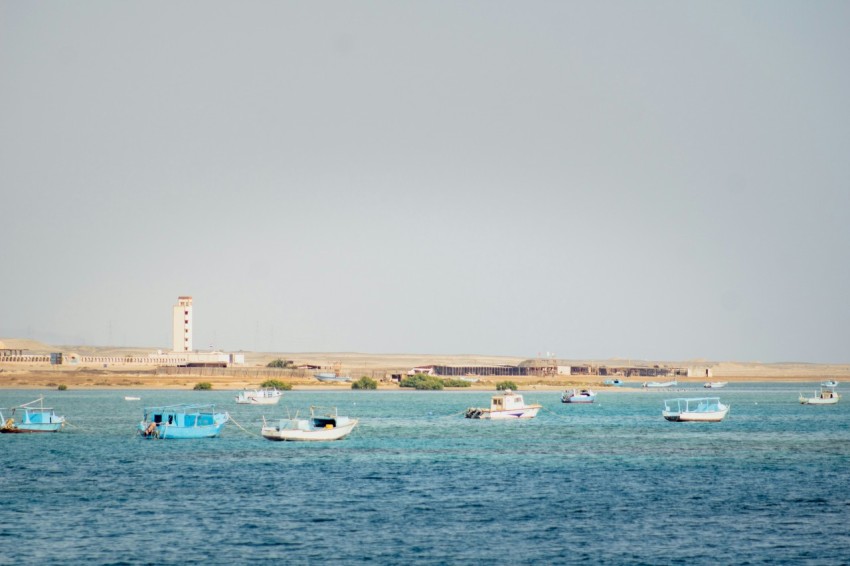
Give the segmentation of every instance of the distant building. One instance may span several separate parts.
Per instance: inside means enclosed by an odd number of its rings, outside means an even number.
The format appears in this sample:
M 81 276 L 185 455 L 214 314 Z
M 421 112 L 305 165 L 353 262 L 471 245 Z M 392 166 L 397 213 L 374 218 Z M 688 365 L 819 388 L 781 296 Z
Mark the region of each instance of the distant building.
M 178 299 L 178 304 L 173 307 L 173 352 L 189 352 L 193 351 L 192 336 L 192 297 L 188 296 L 180 296 Z

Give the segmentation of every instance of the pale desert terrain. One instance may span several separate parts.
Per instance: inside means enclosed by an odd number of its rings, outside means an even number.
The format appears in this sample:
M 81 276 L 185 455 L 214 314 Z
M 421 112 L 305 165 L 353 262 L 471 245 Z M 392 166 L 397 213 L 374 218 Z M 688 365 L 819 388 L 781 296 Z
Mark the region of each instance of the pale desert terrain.
M 405 373 L 412 367 L 432 364 L 449 365 L 516 365 L 526 359 L 517 357 L 469 355 L 331 353 L 265 353 L 245 352 L 245 366 L 223 369 L 183 368 L 178 375 L 167 375 L 153 366 L 117 364 L 78 366 L 0 362 L 0 388 L 55 388 L 62 383 L 69 388 L 123 388 L 190 389 L 200 381 L 210 382 L 214 389 L 239 389 L 257 387 L 264 380 L 274 378 L 291 383 L 295 389 L 337 388 L 349 389 L 348 383 L 319 383 L 308 370 L 272 370 L 264 368 L 267 363 L 278 358 L 293 361 L 295 365 L 308 363 L 328 368 L 338 364 L 343 372 L 355 379 L 365 375 L 377 380 L 381 389 L 397 389 L 397 385 L 388 379 L 390 374 Z M 850 382 L 850 364 L 772 363 L 693 360 L 687 361 L 561 360 L 566 365 L 618 365 L 710 368 L 712 381 L 767 381 L 816 382 L 826 379 Z M 600 388 L 605 377 L 595 375 L 583 376 L 551 376 L 517 377 L 483 376 L 472 388 L 492 390 L 499 381 L 512 380 L 522 389 L 560 389 L 571 386 L 590 385 Z M 87 346 L 53 346 L 27 340 L 2 339 L 5 347 L 26 349 L 28 354 L 40 354 L 52 352 L 72 352 L 85 356 L 109 356 L 144 355 L 157 350 L 153 348 L 118 348 Z M 679 383 L 701 383 L 707 380 L 703 377 L 679 378 Z M 634 377 L 625 380 L 632 383 L 648 380 Z

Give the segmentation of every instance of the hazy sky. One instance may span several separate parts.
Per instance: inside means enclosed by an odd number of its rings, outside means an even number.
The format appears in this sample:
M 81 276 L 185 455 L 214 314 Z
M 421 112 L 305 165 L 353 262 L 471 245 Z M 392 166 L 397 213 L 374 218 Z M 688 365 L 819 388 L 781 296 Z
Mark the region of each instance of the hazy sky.
M 50 343 L 164 347 L 171 345 L 171 308 L 179 294 L 194 296 L 196 347 L 291 352 L 328 351 L 501 354 L 532 357 L 550 351 L 559 357 L 849 362 L 850 348 L 850 2 L 551 1 L 203 2 L 0 2 L 0 296 L 0 337 L 36 338 Z

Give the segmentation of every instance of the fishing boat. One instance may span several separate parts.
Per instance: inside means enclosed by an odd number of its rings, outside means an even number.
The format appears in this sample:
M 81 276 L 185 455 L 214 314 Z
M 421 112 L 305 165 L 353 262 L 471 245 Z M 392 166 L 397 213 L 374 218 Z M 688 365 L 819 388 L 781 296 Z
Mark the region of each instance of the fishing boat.
M 465 413 L 465 418 L 500 420 L 520 418 L 532 418 L 536 416 L 542 405 L 536 404 L 526 405 L 522 395 L 515 393 L 508 389 L 502 393 L 493 396 L 491 400 L 491 404 L 489 408 L 468 408 Z
M 593 403 L 596 397 L 596 393 L 589 389 L 574 389 L 565 391 L 562 395 L 561 400 L 564 403 Z
M 809 396 L 800 393 L 799 400 L 800 404 L 822 405 L 831 404 L 837 404 L 841 397 L 832 387 L 822 387 L 819 392 L 814 392 Z
M 706 382 L 703 387 L 706 388 L 715 388 L 713 389 L 722 388 L 729 384 L 727 382 Z
M 144 417 L 137 427 L 140 435 L 146 438 L 175 439 L 192 439 L 214 437 L 219 435 L 224 425 L 230 418 L 228 412 L 216 412 L 214 404 L 202 405 L 181 404 L 169 406 L 144 408 Z
M 359 420 L 338 415 L 336 407 L 331 408 L 310 406 L 310 418 L 298 418 L 297 413 L 294 418 L 281 419 L 275 422 L 267 423 L 264 416 L 261 434 L 266 439 L 277 441 L 330 441 L 343 439 L 351 433 L 357 424 Z
M 8 409 L 0 409 L 0 433 L 26 433 L 49 432 L 58 432 L 65 423 L 64 417 L 56 415 L 54 409 L 43 406 L 43 396 L 31 402 Z M 1 411 L 8 410 L 9 418 L 5 417 Z M 20 416 L 17 422 L 15 416 Z
M 665 388 L 674 387 L 678 385 L 677 380 L 671 380 L 673 381 L 661 382 L 654 381 L 650 382 L 645 382 L 642 384 L 644 388 Z
M 247 390 L 240 393 L 236 398 L 236 404 L 268 405 L 277 404 L 282 397 L 283 393 L 275 388 L 263 388 L 256 390 Z
M 838 383 L 837 381 L 833 380 L 828 380 L 821 383 L 822 388 L 823 387 L 828 387 L 832 388 L 833 387 L 837 387 Z
M 719 398 L 713 397 L 708 398 L 682 398 L 667 400 L 664 401 L 664 409 L 662 412 L 663 417 L 669 421 L 680 422 L 719 422 L 723 420 L 731 407 L 722 403 Z

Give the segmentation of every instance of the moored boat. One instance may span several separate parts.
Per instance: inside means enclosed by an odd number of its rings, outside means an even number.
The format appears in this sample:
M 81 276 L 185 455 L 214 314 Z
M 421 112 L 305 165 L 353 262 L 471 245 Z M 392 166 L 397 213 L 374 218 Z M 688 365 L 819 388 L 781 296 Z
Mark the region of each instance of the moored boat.
M 671 380 L 673 381 L 661 382 L 654 381 L 650 382 L 645 382 L 642 384 L 644 388 L 665 388 L 674 387 L 678 385 L 677 380 Z
M 506 390 L 501 394 L 494 395 L 491 399 L 491 404 L 489 408 L 468 408 L 465 413 L 465 418 L 500 420 L 520 418 L 531 418 L 535 417 L 542 406 L 538 404 L 534 404 L 526 405 L 522 396 L 509 390 Z
M 181 404 L 169 406 L 144 408 L 144 417 L 137 427 L 140 435 L 146 438 L 175 439 L 191 439 L 215 437 L 219 435 L 224 425 L 230 418 L 228 412 L 216 412 L 214 404 L 202 405 Z
M 619 386 L 623 385 L 623 381 L 617 378 L 613 378 L 615 379 L 607 379 L 603 381 L 604 386 L 605 385 L 612 386 Z
M 799 400 L 801 404 L 821 405 L 832 404 L 837 404 L 841 398 L 840 394 L 835 391 L 834 388 L 828 387 L 822 387 L 819 392 L 814 392 L 809 396 L 800 393 Z
M 722 388 L 729 384 L 727 383 L 729 382 L 706 382 L 703 387 L 706 388 Z
M 0 433 L 26 433 L 49 432 L 58 432 L 65 423 L 64 417 L 56 415 L 54 409 L 43 406 L 43 396 L 31 402 L 8 409 L 0 409 Z M 2 410 L 9 410 L 8 418 L 3 415 Z M 17 422 L 15 416 L 20 416 Z
M 565 391 L 562 395 L 561 400 L 564 403 L 593 403 L 596 397 L 596 393 L 589 389 L 574 389 Z
M 258 390 L 248 390 L 241 392 L 236 398 L 236 404 L 242 404 L 265 405 L 277 404 L 282 397 L 283 393 L 275 388 L 263 388 Z
M 838 383 L 837 381 L 833 380 L 828 380 L 821 383 L 822 388 L 823 387 L 828 387 L 832 388 L 833 387 L 837 387 Z
M 358 420 L 343 416 L 339 416 L 335 407 L 330 408 L 310 406 L 310 419 L 303 418 L 299 419 L 297 415 L 293 418 L 282 419 L 268 423 L 263 419 L 264 423 L 260 434 L 267 439 L 277 441 L 330 441 L 342 439 L 349 435 L 357 425 Z
M 681 398 L 665 400 L 662 414 L 665 419 L 669 421 L 680 422 L 719 422 L 723 420 L 731 407 L 722 403 L 719 398 L 711 398 Z

